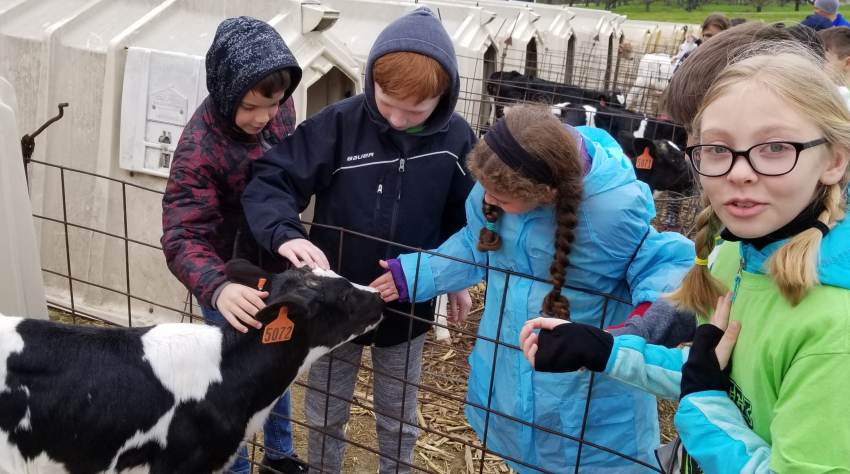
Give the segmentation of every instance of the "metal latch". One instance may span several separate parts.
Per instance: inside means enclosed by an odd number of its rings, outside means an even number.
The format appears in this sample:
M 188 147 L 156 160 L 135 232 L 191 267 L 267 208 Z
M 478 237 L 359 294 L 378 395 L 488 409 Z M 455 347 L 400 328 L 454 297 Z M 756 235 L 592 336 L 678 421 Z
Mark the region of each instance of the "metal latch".
M 57 116 L 50 118 L 33 133 L 24 135 L 21 139 L 21 147 L 25 173 L 27 172 L 27 166 L 31 160 L 35 145 L 34 139 L 49 126 L 60 119 L 64 116 L 64 110 L 62 110 L 70 104 L 66 103 L 59 103 L 58 106 L 59 111 Z

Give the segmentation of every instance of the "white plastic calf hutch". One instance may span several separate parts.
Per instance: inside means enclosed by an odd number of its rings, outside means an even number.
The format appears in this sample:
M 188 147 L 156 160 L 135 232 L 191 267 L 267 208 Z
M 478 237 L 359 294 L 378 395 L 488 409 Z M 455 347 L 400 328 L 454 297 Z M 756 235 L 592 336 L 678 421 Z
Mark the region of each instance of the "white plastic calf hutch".
M 635 48 L 635 52 L 650 53 L 664 53 L 675 55 L 679 46 L 685 39 L 688 33 L 696 34 L 698 30 L 698 26 L 678 23 L 657 22 L 634 20 L 627 20 L 623 25 L 625 36 L 628 41 L 634 41 L 635 38 L 630 34 L 639 29 L 651 29 L 654 33 L 650 41 L 646 44 L 644 48 Z
M 500 70 L 516 70 L 546 80 L 564 83 L 570 83 L 576 40 L 572 21 L 576 14 L 566 8 L 548 5 L 511 1 L 483 1 L 484 8 L 493 8 L 506 23 L 499 35 L 500 45 L 514 53 L 503 54 L 504 64 L 500 63 Z M 510 61 L 510 57 L 524 54 L 524 64 Z
M 540 78 L 596 89 L 603 89 L 605 84 L 610 82 L 615 73 L 617 49 L 622 32 L 620 26 L 626 17 L 605 11 L 535 3 L 531 5 L 521 1 L 481 0 L 477 2 L 487 8 L 510 9 L 516 10 L 531 9 L 538 18 L 535 23 L 549 53 L 548 61 L 537 66 L 539 72 L 545 63 L 552 71 L 548 78 L 541 74 Z M 558 62 L 563 63 L 564 74 L 561 79 L 557 73 L 560 68 Z
M 327 34 L 339 13 L 315 2 L 294 0 L 23 0 L 11 5 L 0 0 L 0 76 L 7 76 L 18 91 L 20 134 L 33 130 L 55 112 L 56 102 L 70 102 L 67 116 L 50 127 L 36 141 L 34 159 L 54 166 L 34 164 L 29 168 L 34 214 L 62 221 L 64 205 L 67 214 L 70 274 L 74 279 L 72 302 L 66 259 L 64 225 L 49 220 L 35 219 L 48 300 L 124 324 L 130 307 L 135 325 L 173 319 L 177 314 L 165 308 L 185 309 L 186 291 L 167 270 L 161 251 L 156 248 L 161 234 L 161 197 L 167 169 L 160 166 L 159 153 L 172 151 L 185 121 L 205 94 L 202 60 L 221 19 L 247 14 L 269 22 L 280 32 L 304 69 L 303 80 L 294 95 L 299 120 L 338 99 L 362 90 L 360 67 L 343 45 Z M 179 104 L 168 121 L 150 112 L 146 103 Z M 127 185 L 71 170 L 78 170 L 132 183 Z M 156 142 L 157 160 L 151 160 L 146 145 Z M 171 144 L 158 142 L 163 131 L 171 135 Z M 189 74 L 170 75 L 164 65 Z
M 661 31 L 657 23 L 628 20 L 622 24 L 623 36 L 623 44 L 627 51 L 638 56 L 645 53 L 654 51 L 660 40 Z
M 604 11 L 575 8 L 569 10 L 576 14 L 571 23 L 577 37 L 575 66 L 572 84 L 592 89 L 602 90 L 612 86 L 613 80 L 617 75 L 619 48 L 622 38 L 622 30 L 621 25 L 625 21 L 625 17 Z
M 30 317 L 46 318 L 47 314 L 39 255 L 36 242 L 31 209 L 28 197 L 21 150 L 19 145 L 21 137 L 17 124 L 17 103 L 14 90 L 9 82 L 0 76 L 0 220 L 3 224 L 0 228 L 0 313 L 7 315 L 20 315 Z
M 497 44 L 492 32 L 501 21 L 495 11 L 486 8 L 464 4 L 460 2 L 426 2 L 440 17 L 444 26 L 451 36 L 455 47 L 461 80 L 459 102 L 456 108 L 477 130 L 484 130 L 491 122 L 491 101 L 486 98 L 486 81 L 492 73 L 497 70 L 497 62 L 501 45 Z
M 538 72 L 542 63 L 546 46 L 541 23 L 541 16 L 535 10 L 536 6 L 528 3 L 517 3 L 502 1 L 490 2 L 474 2 L 489 10 L 494 11 L 497 15 L 497 20 L 488 24 L 488 30 L 493 37 L 498 49 L 497 70 L 514 70 L 533 77 L 538 77 Z

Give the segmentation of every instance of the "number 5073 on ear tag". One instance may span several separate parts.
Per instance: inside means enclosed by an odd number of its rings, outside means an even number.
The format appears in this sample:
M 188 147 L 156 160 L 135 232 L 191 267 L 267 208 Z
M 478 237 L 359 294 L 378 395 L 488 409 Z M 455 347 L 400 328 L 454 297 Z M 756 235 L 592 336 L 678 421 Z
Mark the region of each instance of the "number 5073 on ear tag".
M 265 344 L 277 343 L 287 341 L 291 339 L 295 323 L 288 318 L 288 307 L 282 306 L 279 311 L 277 318 L 269 324 L 265 326 L 263 334 L 262 341 Z

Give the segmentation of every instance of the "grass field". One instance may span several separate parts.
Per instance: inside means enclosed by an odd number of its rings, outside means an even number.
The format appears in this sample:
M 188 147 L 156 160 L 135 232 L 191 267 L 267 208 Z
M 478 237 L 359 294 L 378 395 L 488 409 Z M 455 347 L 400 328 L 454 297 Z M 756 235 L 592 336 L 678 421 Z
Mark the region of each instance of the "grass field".
M 812 7 L 807 3 L 803 2 L 800 6 L 800 12 L 794 12 L 794 3 L 789 3 L 783 7 L 776 4 L 771 4 L 764 6 L 763 11 L 758 13 L 754 5 L 705 4 L 690 12 L 681 7 L 673 5 L 668 6 L 662 1 L 653 2 L 650 6 L 650 11 L 646 11 L 645 4 L 639 0 L 632 0 L 629 4 L 617 7 L 611 11 L 619 14 L 626 15 L 629 19 L 681 23 L 700 24 L 708 14 L 717 12 L 726 14 L 729 18 L 740 17 L 750 20 L 759 20 L 771 23 L 777 22 L 796 23 L 812 12 Z M 604 8 L 604 2 L 598 7 L 592 2 L 588 8 Z M 586 7 L 583 3 L 576 2 L 573 6 L 580 7 Z

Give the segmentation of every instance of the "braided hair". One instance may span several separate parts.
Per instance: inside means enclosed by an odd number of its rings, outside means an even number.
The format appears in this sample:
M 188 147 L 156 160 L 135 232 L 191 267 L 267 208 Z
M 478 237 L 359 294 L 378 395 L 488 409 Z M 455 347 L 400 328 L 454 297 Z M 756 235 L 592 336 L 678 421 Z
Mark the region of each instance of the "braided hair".
M 534 159 L 544 163 L 551 172 L 552 179 L 549 184 L 539 182 L 510 167 L 491 149 L 486 140 L 479 141 L 469 156 L 469 167 L 475 177 L 485 188 L 529 202 L 554 205 L 556 226 L 554 238 L 555 253 L 550 269 L 551 290 L 544 299 L 541 310 L 542 314 L 568 319 L 570 314 L 569 301 L 561 292 L 566 282 L 566 270 L 578 220 L 578 207 L 582 198 L 584 166 L 576 139 L 545 107 L 524 105 L 514 108 L 504 119 L 511 134 L 519 145 Z M 481 251 L 494 251 L 501 248 L 502 241 L 497 231 L 497 224 L 504 212 L 501 208 L 485 201 L 481 208 L 487 223 L 480 233 L 477 248 Z
M 487 251 L 495 251 L 501 249 L 502 239 L 496 231 L 496 223 L 505 211 L 502 208 L 496 205 L 488 203 L 482 199 L 482 211 L 487 224 L 481 230 L 479 236 L 479 241 L 477 244 L 477 249 L 482 252 Z

